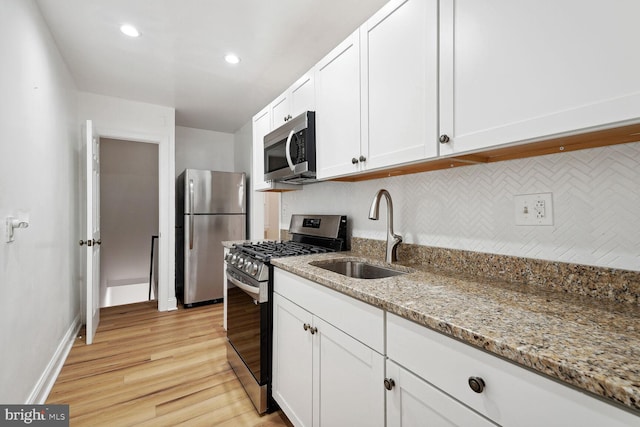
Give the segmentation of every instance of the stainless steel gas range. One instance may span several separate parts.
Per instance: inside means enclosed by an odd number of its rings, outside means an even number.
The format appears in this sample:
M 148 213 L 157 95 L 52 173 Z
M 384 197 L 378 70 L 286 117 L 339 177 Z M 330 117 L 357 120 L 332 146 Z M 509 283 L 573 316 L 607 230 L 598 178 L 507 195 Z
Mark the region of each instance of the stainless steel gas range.
M 289 231 L 291 241 L 268 241 L 235 245 L 226 257 L 227 267 L 227 359 L 240 380 L 259 413 L 270 412 L 278 408 L 271 396 L 272 306 L 273 280 L 273 267 L 270 263 L 271 258 L 347 250 L 347 217 L 338 215 L 292 215 Z

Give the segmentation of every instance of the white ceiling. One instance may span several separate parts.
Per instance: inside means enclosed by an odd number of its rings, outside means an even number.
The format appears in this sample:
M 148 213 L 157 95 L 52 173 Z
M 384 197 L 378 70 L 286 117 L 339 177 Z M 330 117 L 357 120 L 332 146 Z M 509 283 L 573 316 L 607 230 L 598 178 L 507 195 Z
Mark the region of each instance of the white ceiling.
M 256 113 L 284 90 L 384 4 L 387 0 L 36 0 L 74 79 L 79 90 L 138 101 L 175 107 L 177 125 L 233 133 L 244 125 Z M 133 23 L 143 34 L 134 40 L 120 33 L 121 23 Z M 233 66 L 226 63 L 223 56 L 232 51 L 241 57 L 240 64 Z

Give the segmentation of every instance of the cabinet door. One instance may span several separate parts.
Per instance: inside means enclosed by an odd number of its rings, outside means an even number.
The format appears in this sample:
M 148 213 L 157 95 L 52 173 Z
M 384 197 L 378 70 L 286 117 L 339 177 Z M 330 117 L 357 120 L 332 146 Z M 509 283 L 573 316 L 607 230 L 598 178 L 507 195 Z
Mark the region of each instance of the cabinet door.
M 314 398 L 314 425 L 327 427 L 340 426 L 367 427 L 384 426 L 384 360 L 383 356 L 331 325 L 315 317 L 313 326 L 318 329 L 314 336 Z
M 299 79 L 290 89 L 290 106 L 291 116 L 295 117 L 306 111 L 315 111 L 315 88 L 314 71 L 311 70 Z
M 312 334 L 303 328 L 305 324 L 310 326 L 312 322 L 311 314 L 278 294 L 273 293 L 273 332 L 272 393 L 274 398 L 291 422 L 298 427 L 312 425 L 312 344 Z
M 393 380 L 395 384 L 391 391 L 387 391 L 387 427 L 431 426 L 436 427 L 455 427 L 494 426 L 496 425 L 455 400 L 390 360 L 387 360 L 387 377 Z
M 328 55 L 318 63 L 316 70 L 316 136 L 317 178 L 324 179 L 359 171 L 360 143 L 360 69 L 359 32 L 356 31 Z M 357 160 L 352 164 L 352 158 Z
M 272 121 L 272 129 L 276 129 L 287 121 L 306 111 L 314 111 L 315 107 L 315 103 L 314 70 L 311 70 L 300 78 L 284 93 L 277 98 L 270 104 Z
M 272 125 L 272 129 L 276 129 L 283 124 L 289 119 L 291 115 L 290 102 L 289 92 L 287 91 L 274 100 L 270 105 L 271 111 Z
M 640 12 L 640 3 L 636 0 L 618 0 L 605 3 L 576 0 L 533 2 L 516 2 L 509 0 L 441 0 L 441 69 L 440 73 L 441 115 L 441 133 L 449 135 L 450 142 L 441 146 L 441 154 L 474 150 L 489 146 L 521 141 L 544 139 L 552 135 L 575 133 L 594 127 L 606 127 L 638 121 L 640 114 L 640 56 L 631 53 L 640 49 L 640 27 L 636 24 Z
M 438 152 L 438 92 L 438 0 L 395 0 L 388 3 L 361 27 L 362 77 L 362 137 L 363 154 L 366 158 L 365 166 L 368 170 L 437 156 Z
M 271 121 L 270 108 L 267 107 L 253 117 L 253 172 L 252 181 L 254 190 L 260 190 L 268 188 L 269 184 L 264 181 L 264 136 L 271 131 Z

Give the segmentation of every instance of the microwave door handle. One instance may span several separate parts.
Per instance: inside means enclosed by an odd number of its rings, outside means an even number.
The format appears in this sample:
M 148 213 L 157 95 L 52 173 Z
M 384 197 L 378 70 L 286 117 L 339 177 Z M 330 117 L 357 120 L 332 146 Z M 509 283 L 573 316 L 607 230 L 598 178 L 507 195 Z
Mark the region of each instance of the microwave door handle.
M 291 171 L 295 171 L 295 166 L 291 158 L 290 151 L 290 147 L 292 138 L 294 134 L 294 130 L 291 130 L 287 139 L 285 147 L 285 153 L 287 162 Z
M 189 239 L 189 249 L 193 251 L 194 228 L 194 183 L 192 179 L 189 182 Z

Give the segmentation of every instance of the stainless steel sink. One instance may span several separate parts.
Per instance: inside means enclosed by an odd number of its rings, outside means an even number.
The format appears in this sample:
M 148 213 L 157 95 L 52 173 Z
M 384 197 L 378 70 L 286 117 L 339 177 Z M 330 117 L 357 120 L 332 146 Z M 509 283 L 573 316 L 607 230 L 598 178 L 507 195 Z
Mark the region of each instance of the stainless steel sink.
M 321 261 L 313 262 L 310 264 L 330 271 L 332 271 L 342 275 L 354 278 L 363 279 L 377 279 L 406 274 L 408 272 L 375 265 L 360 261 L 351 261 L 337 260 L 335 261 Z

